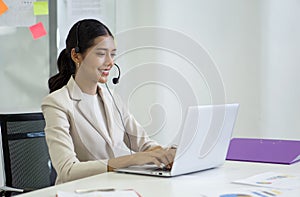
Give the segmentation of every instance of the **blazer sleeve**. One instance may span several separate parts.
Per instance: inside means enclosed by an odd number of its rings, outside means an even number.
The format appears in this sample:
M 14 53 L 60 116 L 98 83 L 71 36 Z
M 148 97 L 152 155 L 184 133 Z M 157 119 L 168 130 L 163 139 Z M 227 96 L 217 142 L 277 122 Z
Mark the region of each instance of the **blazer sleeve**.
M 94 175 L 108 171 L 107 170 L 107 160 L 100 160 L 80 162 L 76 156 L 74 149 L 74 145 L 70 133 L 70 124 L 68 116 L 68 103 L 61 104 L 60 105 L 58 101 L 65 98 L 47 96 L 43 101 L 42 105 L 42 109 L 46 123 L 45 131 L 47 143 L 51 160 L 54 167 L 57 173 L 56 185 L 58 184 Z

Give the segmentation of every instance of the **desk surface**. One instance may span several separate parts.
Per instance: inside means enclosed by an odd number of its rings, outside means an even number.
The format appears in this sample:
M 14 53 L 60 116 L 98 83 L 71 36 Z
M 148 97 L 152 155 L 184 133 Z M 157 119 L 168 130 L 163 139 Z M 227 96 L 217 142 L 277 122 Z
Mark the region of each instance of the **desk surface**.
M 166 178 L 136 175 L 117 173 L 112 172 L 98 175 L 47 188 L 46 188 L 17 196 L 24 197 L 28 196 L 33 197 L 55 197 L 56 191 L 67 191 L 72 192 L 76 189 L 101 188 L 132 189 L 134 189 L 144 197 L 163 196 L 165 197 L 200 196 L 216 197 L 223 192 L 235 191 L 241 189 L 254 188 L 250 186 L 230 183 L 233 181 L 266 172 L 275 172 L 300 175 L 300 162 L 292 165 L 267 164 L 261 163 L 226 161 L 224 165 L 218 168 L 180 176 L 171 178 Z M 284 191 L 284 196 L 293 197 L 300 197 L 300 187 L 299 189 L 288 191 Z

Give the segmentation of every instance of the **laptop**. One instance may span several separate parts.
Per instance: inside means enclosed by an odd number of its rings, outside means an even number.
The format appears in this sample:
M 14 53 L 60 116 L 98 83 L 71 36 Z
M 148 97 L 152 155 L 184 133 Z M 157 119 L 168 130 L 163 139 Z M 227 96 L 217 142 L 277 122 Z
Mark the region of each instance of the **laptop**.
M 132 166 L 115 170 L 116 172 L 137 174 L 169 177 L 201 171 L 218 167 L 222 165 L 225 161 L 235 123 L 238 111 L 239 104 L 222 104 L 219 105 L 192 106 L 188 108 L 184 123 L 173 164 L 171 169 L 169 170 L 159 168 L 155 165 Z

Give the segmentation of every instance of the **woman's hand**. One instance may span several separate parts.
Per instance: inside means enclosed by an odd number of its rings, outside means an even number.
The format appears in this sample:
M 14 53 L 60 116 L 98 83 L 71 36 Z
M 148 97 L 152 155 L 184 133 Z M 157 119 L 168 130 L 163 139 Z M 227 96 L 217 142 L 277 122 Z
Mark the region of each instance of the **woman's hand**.
M 176 150 L 177 149 L 163 148 L 158 148 L 156 149 L 148 150 L 144 152 L 137 152 L 134 159 L 136 159 L 136 165 L 150 164 L 154 164 L 158 166 L 159 167 L 164 167 L 171 168 L 171 163 L 172 165 L 175 156 Z
M 116 158 L 110 159 L 108 162 L 108 171 L 111 171 L 116 168 L 129 167 L 127 166 L 135 165 L 154 164 L 158 166 L 159 167 L 166 167 L 170 169 L 172 165 L 175 156 L 176 150 L 177 149 L 171 148 L 163 148 L 159 147 L 161 148 L 153 148 L 143 152 L 139 152 L 132 155 L 124 156 Z

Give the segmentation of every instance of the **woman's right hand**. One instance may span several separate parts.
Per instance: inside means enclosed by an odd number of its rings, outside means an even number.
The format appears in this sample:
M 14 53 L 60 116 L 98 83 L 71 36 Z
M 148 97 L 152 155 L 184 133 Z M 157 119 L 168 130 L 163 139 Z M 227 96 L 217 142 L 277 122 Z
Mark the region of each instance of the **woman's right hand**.
M 138 152 L 134 154 L 126 156 L 119 157 L 117 158 L 113 158 L 108 161 L 108 171 L 113 171 L 113 169 L 126 167 L 134 165 L 154 164 L 158 166 L 159 167 L 166 166 L 167 168 L 171 168 L 171 166 L 175 157 L 176 149 L 172 149 L 168 148 L 164 149 L 162 148 L 158 148 L 160 149 L 155 149 L 142 152 Z
M 160 149 L 156 149 L 148 151 L 143 152 L 139 152 L 135 154 L 136 164 L 137 165 L 150 164 L 154 164 L 158 166 L 159 167 L 166 166 L 167 168 L 171 168 L 170 167 L 173 162 L 175 156 L 176 150 L 177 149 L 172 149 L 168 148 L 164 149 L 162 148 Z

